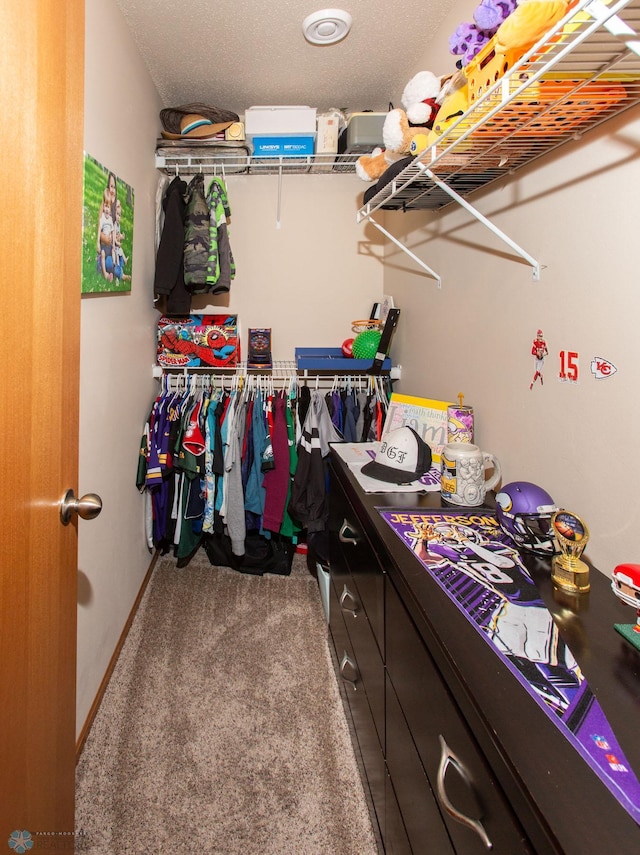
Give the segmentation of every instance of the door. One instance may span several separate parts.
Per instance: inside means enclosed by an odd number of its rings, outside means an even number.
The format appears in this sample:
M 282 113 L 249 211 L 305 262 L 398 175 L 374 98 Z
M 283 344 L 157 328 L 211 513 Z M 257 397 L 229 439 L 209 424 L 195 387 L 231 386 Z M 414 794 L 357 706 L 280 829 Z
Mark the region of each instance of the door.
M 58 502 L 68 488 L 77 488 L 83 114 L 84 0 L 0 0 L 0 109 L 0 273 L 2 304 L 0 309 L 2 484 L 0 527 L 0 846 L 10 851 L 73 850 L 74 801 L 77 525 L 61 525 Z M 31 846 L 8 840 L 15 830 L 31 834 Z

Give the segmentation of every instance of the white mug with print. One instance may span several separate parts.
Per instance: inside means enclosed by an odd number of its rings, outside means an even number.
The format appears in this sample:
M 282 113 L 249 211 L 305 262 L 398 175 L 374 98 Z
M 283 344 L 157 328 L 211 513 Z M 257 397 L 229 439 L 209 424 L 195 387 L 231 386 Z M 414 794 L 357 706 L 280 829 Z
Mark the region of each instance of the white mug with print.
M 443 446 L 441 457 L 441 496 L 446 502 L 471 508 L 483 504 L 487 491 L 497 485 L 501 477 L 501 468 L 498 460 L 494 455 L 481 451 L 478 446 L 470 443 L 452 442 Z M 486 469 L 493 469 L 493 474 L 487 479 Z

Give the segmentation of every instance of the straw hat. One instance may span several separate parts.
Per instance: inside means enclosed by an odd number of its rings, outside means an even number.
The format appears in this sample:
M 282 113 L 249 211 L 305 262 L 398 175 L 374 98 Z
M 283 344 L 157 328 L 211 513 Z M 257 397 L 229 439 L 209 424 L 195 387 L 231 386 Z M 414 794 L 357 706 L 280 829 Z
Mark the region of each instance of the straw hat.
M 234 122 L 239 121 L 239 116 L 231 111 L 213 107 L 198 103 L 194 103 L 171 108 L 165 108 L 160 113 L 160 117 L 163 127 L 162 136 L 167 139 L 178 139 L 193 138 L 204 139 L 212 137 L 229 127 Z

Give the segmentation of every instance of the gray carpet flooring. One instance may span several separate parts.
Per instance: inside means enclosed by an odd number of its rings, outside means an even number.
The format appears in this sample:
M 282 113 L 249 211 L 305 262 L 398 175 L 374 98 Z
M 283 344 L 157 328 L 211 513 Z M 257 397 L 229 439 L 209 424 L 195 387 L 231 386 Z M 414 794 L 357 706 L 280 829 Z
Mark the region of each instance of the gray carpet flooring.
M 377 849 L 331 661 L 317 583 L 298 555 L 291 576 L 250 576 L 211 566 L 202 550 L 186 568 L 177 570 L 173 558 L 159 558 L 78 763 L 76 802 L 77 851 L 98 855 L 121 853 L 205 853 L 229 855 L 376 855 Z

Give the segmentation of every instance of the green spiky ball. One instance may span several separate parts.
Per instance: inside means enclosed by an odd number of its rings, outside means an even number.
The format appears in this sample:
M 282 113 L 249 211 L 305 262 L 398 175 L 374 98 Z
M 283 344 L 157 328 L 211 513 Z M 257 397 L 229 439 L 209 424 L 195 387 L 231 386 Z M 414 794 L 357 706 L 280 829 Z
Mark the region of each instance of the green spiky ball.
M 354 340 L 352 350 L 354 359 L 374 359 L 376 355 L 381 337 L 381 331 L 372 329 L 359 333 Z

